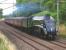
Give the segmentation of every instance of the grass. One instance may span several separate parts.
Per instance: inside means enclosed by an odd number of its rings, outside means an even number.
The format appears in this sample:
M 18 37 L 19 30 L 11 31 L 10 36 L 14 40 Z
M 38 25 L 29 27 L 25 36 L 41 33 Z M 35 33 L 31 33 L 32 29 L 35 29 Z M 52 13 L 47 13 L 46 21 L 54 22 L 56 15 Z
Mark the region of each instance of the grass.
M 59 27 L 59 36 L 66 39 L 66 26 L 63 24 L 62 23 Z
M 0 38 L 0 50 L 8 50 L 6 46 L 5 47 L 3 39 Z
M 16 50 L 16 48 L 14 44 L 9 41 L 11 40 L 7 40 L 9 39 L 4 35 L 3 36 L 2 32 L 0 32 L 0 50 Z

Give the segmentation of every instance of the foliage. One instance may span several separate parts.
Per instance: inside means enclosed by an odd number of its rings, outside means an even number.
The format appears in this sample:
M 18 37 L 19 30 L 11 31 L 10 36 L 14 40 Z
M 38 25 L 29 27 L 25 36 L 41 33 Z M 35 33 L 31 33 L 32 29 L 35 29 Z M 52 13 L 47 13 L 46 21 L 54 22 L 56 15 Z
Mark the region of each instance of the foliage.
M 16 0 L 17 2 L 17 4 L 27 3 L 34 2 L 35 3 L 36 2 L 40 2 L 40 0 Z
M 2 13 L 3 15 L 2 11 L 4 10 L 0 9 L 0 18 L 4 17 L 3 16 Z
M 47 6 L 46 7 L 45 10 L 44 7 L 43 8 L 44 10 L 41 11 L 45 12 L 43 11 L 46 10 L 48 11 L 48 9 L 50 13 L 51 11 L 55 16 L 57 14 L 54 14 L 56 12 L 55 8 L 56 4 L 55 6 L 55 0 L 30 0 L 32 1 L 26 0 L 16 0 L 17 2 L 17 4 L 22 4 L 27 3 L 28 5 L 28 1 L 30 3 L 39 3 L 40 4 L 39 7 L 42 6 Z M 41 14 L 40 12 L 39 15 Z M 37 7 L 37 9 L 38 9 L 38 8 Z M 34 11 L 35 11 L 35 10 L 34 9 Z M 29 12 L 30 12 L 30 11 L 29 10 Z M 43 12 L 43 14 L 44 14 L 44 13 Z
M 61 4 L 60 2 L 60 19 L 62 23 L 65 23 L 66 21 L 66 2 L 62 2 Z
M 17 4 L 24 3 L 22 4 L 27 3 L 40 3 L 41 6 L 47 6 L 47 8 L 44 9 L 48 11 L 51 13 L 52 17 L 53 15 L 56 19 L 57 15 L 57 0 L 16 0 L 17 2 Z M 60 5 L 59 6 L 60 10 L 59 8 L 60 12 L 59 10 L 60 14 L 59 13 L 60 17 L 59 15 L 60 19 L 60 22 L 65 23 L 66 22 L 66 1 L 64 0 L 60 0 L 59 3 Z M 43 11 L 37 14 L 31 14 L 34 15 L 40 15 L 38 16 L 43 15 L 46 13 L 44 12 L 46 11 L 42 10 Z M 64 1 L 65 1 L 65 2 L 61 2 Z M 47 9 L 48 7 L 48 10 Z
M 29 16 L 33 14 L 37 13 L 45 9 L 43 7 L 42 5 L 40 9 L 40 4 L 38 3 L 28 3 L 26 4 L 17 4 L 16 7 L 17 7 L 16 11 L 13 12 L 13 16 Z

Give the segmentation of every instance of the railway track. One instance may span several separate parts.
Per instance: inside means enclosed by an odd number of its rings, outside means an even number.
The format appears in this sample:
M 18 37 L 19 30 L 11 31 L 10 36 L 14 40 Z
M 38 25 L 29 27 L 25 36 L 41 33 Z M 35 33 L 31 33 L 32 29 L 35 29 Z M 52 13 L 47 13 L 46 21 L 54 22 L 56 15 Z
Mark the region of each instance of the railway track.
M 35 49 L 33 50 L 66 50 L 66 40 L 62 40 L 50 41 L 43 40 L 36 37 L 34 37 L 24 33 L 25 32 L 22 32 L 12 27 L 11 27 L 3 22 L 4 23 L 0 24 L 2 28 L 0 28 L 1 31 L 2 29 L 2 31 L 7 33 L 10 34 L 10 32 L 12 36 L 17 38 L 14 39 L 18 38 L 19 40 L 24 42 L 33 48 Z M 5 28 L 7 29 L 4 29 Z
M 21 34 L 21 36 L 19 35 L 17 34 L 19 33 L 15 34 L 17 32 L 9 31 L 9 29 L 4 30 L 7 32 L 5 33 L 9 32 L 20 39 L 21 40 L 28 44 L 37 50 L 51 50 L 47 48 L 42 46 L 31 40 L 27 38 L 22 36 Z M 4 26 L 3 24 L 1 27 Z M 5 29 L 7 27 L 6 25 Z M 10 30 L 11 30 L 11 29 L 10 28 Z M 33 43 L 33 44 L 32 45 L 32 43 Z

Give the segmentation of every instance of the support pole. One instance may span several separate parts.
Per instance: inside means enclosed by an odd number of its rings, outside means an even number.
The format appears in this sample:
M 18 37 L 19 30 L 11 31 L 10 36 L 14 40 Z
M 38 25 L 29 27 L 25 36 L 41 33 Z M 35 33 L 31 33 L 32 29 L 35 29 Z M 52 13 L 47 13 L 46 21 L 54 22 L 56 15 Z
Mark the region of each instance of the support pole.
M 59 0 L 57 0 L 57 29 L 58 33 L 59 33 L 58 29 L 59 31 L 59 23 L 60 25 L 59 18 Z

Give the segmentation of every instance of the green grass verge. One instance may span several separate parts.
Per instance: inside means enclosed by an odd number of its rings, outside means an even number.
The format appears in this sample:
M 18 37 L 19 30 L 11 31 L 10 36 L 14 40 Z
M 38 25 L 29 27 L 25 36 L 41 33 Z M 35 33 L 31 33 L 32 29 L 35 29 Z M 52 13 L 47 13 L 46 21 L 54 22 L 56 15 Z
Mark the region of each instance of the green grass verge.
M 16 46 L 7 38 L 9 37 L 7 37 L 2 33 L 4 32 L 0 32 L 0 50 L 16 50 Z
M 59 36 L 63 38 L 66 38 L 66 27 L 65 22 L 64 24 L 60 24 L 59 31 Z
M 60 34 L 59 36 L 62 38 L 66 39 L 66 35 Z
M 0 50 L 8 50 L 5 45 L 3 39 L 0 38 Z

